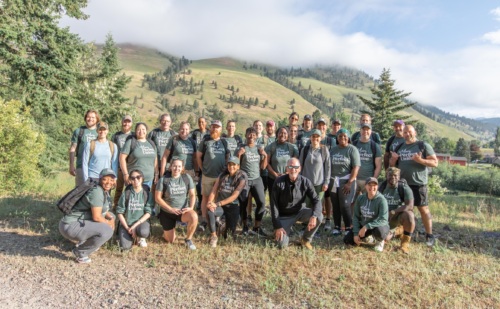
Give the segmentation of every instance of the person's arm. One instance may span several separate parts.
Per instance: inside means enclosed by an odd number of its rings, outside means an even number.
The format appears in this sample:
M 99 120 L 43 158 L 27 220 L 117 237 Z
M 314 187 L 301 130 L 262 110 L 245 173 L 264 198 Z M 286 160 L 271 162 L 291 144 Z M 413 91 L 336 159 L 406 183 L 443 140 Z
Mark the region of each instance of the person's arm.
M 158 190 L 158 188 L 155 193 L 155 200 L 158 205 L 166 212 L 178 215 L 182 213 L 183 212 L 179 209 L 176 209 L 167 204 L 163 198 L 162 197 L 162 190 Z
M 425 160 L 422 156 L 422 153 L 419 152 L 419 153 L 413 155 L 412 159 L 416 162 L 427 167 L 437 167 L 438 165 L 438 160 L 436 156 L 437 155 L 431 155 L 426 157 L 426 159 Z
M 325 193 L 328 189 L 328 188 L 330 182 L 331 172 L 331 163 L 330 154 L 328 149 L 325 145 L 325 152 L 327 156 L 326 157 L 324 161 L 324 165 L 323 176 L 324 177 L 323 181 L 323 185 L 322 189 Z
M 396 214 L 401 212 L 408 211 L 413 211 L 414 205 L 414 198 L 413 193 L 409 186 L 405 185 L 404 188 L 404 205 L 402 205 L 396 209 L 391 211 L 390 213 L 391 217 Z
M 380 174 L 382 167 L 382 158 L 380 157 L 376 157 L 375 160 L 375 161 L 374 177 L 377 178 L 378 178 Z
M 165 150 L 161 159 L 160 171 L 160 175 L 164 175 L 167 163 L 167 158 L 169 157 L 170 153 L 170 149 L 167 147 Z
M 195 205 L 196 201 L 196 193 L 195 188 L 191 188 L 190 190 L 189 188 L 189 207 L 185 208 L 182 209 L 181 212 L 184 213 L 191 210 L 194 210 Z
M 89 171 L 88 173 L 89 168 L 90 144 L 88 141 L 87 143 L 85 143 L 83 152 L 82 157 L 82 166 L 83 178 L 85 182 L 87 180 L 89 176 Z
M 129 184 L 129 180 L 128 182 L 129 176 L 127 166 L 127 162 L 126 162 L 128 155 L 123 153 L 120 153 L 119 160 L 120 164 L 120 168 L 122 172 L 124 180 L 124 182 L 127 186 Z
M 266 169 L 267 165 L 267 155 L 263 148 L 259 148 L 258 151 L 261 157 L 260 164 L 260 169 L 262 170 Z
M 157 183 L 159 178 L 158 165 L 158 160 L 156 155 L 155 157 L 154 170 L 154 174 L 153 183 Z
M 399 158 L 399 155 L 395 152 L 391 151 L 390 153 L 389 166 L 391 167 L 395 167 Z
M 320 199 L 313 186 L 312 182 L 304 178 L 303 181 L 305 181 L 306 195 L 312 202 L 313 208 L 313 214 L 310 218 L 307 228 L 308 232 L 309 231 L 315 228 L 318 223 L 318 222 L 317 218 L 321 215 L 322 211 L 322 204 Z
M 275 179 L 281 175 L 279 174 L 273 169 L 271 159 L 272 161 L 272 157 L 270 153 L 267 156 L 267 167 L 266 167 L 269 173 L 274 176 Z
M 76 176 L 75 159 L 75 154 L 77 146 L 77 144 L 75 143 L 71 143 L 69 150 L 69 171 L 70 175 L 75 176 Z
M 116 144 L 117 143 L 113 143 L 114 150 L 113 155 L 111 162 L 111 167 L 117 176 L 118 174 L 118 164 L 119 166 L 118 159 L 119 155 L 118 154 L 118 148 Z
M 376 218 L 370 222 L 369 222 L 365 225 L 366 229 L 372 229 L 375 227 L 381 226 L 388 225 L 388 204 L 386 199 L 382 197 L 378 199 L 377 203 L 379 204 L 378 214 Z
M 384 169 L 385 170 L 389 167 L 390 163 L 388 162 L 390 162 L 391 154 L 390 152 L 385 152 L 387 153 L 384 153 L 383 161 Z
M 106 217 L 102 215 L 102 206 L 92 206 L 91 209 L 92 219 L 94 222 L 105 223 L 113 229 L 114 229 L 114 219 L 111 217 L 106 218 Z
M 197 166 L 198 170 L 196 170 L 197 175 L 200 176 L 202 172 L 201 170 L 202 170 L 202 152 L 198 151 L 196 153 L 196 158 Z

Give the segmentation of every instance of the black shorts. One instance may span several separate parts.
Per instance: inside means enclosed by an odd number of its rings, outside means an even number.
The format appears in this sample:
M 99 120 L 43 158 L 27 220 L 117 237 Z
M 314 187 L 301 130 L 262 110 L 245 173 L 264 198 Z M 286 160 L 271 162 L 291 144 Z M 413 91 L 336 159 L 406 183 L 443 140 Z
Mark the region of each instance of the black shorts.
M 414 206 L 419 207 L 424 206 L 428 206 L 428 189 L 427 185 L 421 185 L 423 186 L 415 185 L 409 185 L 413 193 L 414 199 Z
M 164 231 L 168 231 L 174 229 L 177 221 L 181 221 L 182 214 L 178 215 L 169 213 L 162 210 L 160 210 L 158 217 Z

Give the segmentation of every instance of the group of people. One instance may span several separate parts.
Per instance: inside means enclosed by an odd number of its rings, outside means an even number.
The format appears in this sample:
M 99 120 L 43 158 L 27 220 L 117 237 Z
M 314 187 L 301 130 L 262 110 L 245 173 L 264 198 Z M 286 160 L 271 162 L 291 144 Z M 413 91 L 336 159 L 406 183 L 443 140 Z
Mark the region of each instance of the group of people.
M 429 143 L 418 140 L 415 128 L 398 119 L 393 122 L 394 135 L 388 140 L 383 154 L 380 136 L 372 130 L 370 114 L 362 114 L 360 120 L 360 131 L 351 135 L 338 119 L 332 119 L 329 133 L 327 120 L 320 118 L 314 123 L 311 115 L 305 115 L 301 125 L 297 112 L 290 113 L 288 125 L 278 128 L 273 120 L 263 123 L 257 119 L 246 131 L 243 138 L 236 134 L 236 121 L 228 120 L 225 134 L 220 120 L 212 120 L 209 125 L 204 117 L 198 118 L 198 128 L 192 131 L 188 122 L 181 122 L 177 132 L 171 130 L 171 116 L 165 113 L 159 117 L 159 127 L 149 131 L 146 123 L 138 122 L 132 132 L 132 116 L 123 116 L 121 130 L 108 139 L 109 125 L 100 120 L 98 112 L 90 109 L 85 115 L 85 125 L 76 129 L 73 134 L 69 151 L 69 173 L 75 176 L 75 186 L 81 185 L 90 179 L 98 183 L 75 206 L 72 212 L 61 220 L 59 228 L 63 236 L 76 243 L 73 253 L 79 263 L 90 262 L 89 255 L 112 237 L 117 216 L 117 233 L 121 249 L 128 250 L 135 243 L 144 248 L 151 230 L 150 219 L 156 215 L 163 229 L 163 238 L 170 243 L 176 240 L 175 227 L 179 224 L 188 225 L 184 241 L 188 249 L 194 250 L 193 235 L 198 231 L 210 231 L 209 245 L 216 248 L 219 237 L 234 237 L 239 223 L 242 234 L 273 238 L 281 249 L 288 246 L 293 227 L 299 221 L 303 226 L 299 242 L 305 249 L 312 249 L 311 242 L 320 229 L 335 236 L 344 234 L 344 242 L 350 245 L 373 244 L 376 251 L 383 251 L 385 243 L 393 238 L 400 238 L 402 252 L 408 253 L 410 240 L 415 227 L 414 206 L 418 207 L 426 232 L 427 245 L 433 246 L 435 241 L 432 231 L 432 220 L 428 205 L 427 179 L 429 167 L 437 167 L 438 161 Z M 273 233 L 268 233 L 261 224 L 266 213 L 266 190 L 268 194 Z M 383 167 L 386 172 L 386 180 L 378 184 Z M 109 191 L 115 186 L 116 191 L 112 202 Z

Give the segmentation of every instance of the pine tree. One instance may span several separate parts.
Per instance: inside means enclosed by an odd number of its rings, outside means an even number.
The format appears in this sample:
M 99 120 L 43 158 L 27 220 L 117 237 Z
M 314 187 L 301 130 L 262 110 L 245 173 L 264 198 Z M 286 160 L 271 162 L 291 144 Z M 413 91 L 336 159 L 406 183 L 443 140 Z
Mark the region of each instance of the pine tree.
M 370 88 L 373 98 L 369 100 L 358 95 L 357 97 L 370 109 L 368 111 L 364 110 L 361 112 L 370 114 L 372 117 L 372 123 L 373 131 L 378 132 L 383 140 L 387 140 L 392 134 L 392 122 L 397 119 L 405 120 L 412 116 L 402 116 L 396 113 L 414 105 L 416 103 L 405 103 L 403 100 L 411 94 L 394 88 L 395 80 L 390 80 L 390 70 L 384 68 L 379 79 L 374 86 Z
M 468 142 L 463 138 L 459 138 L 459 139 L 457 142 L 454 154 L 455 156 L 459 156 L 467 158 L 468 163 L 470 160 L 470 147 L 469 142 Z
M 497 127 L 497 129 L 494 144 L 494 153 L 495 157 L 499 157 L 500 155 L 500 127 Z

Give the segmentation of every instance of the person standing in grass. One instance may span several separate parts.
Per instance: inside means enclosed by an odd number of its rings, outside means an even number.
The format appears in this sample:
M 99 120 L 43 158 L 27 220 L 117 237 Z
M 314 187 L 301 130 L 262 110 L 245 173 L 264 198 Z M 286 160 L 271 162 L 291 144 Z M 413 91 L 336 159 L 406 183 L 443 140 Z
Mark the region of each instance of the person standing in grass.
M 199 169 L 197 168 L 196 155 L 196 143 L 190 136 L 190 125 L 186 120 L 180 123 L 178 135 L 171 138 L 168 144 L 162 157 L 161 162 L 160 175 L 164 175 L 165 171 L 167 171 L 167 166 L 171 163 L 168 161 L 175 157 L 181 158 L 184 162 L 184 167 L 185 173 L 189 174 L 194 180 L 196 176 L 194 171 Z
M 357 148 L 359 152 L 361 165 L 358 174 L 356 182 L 357 182 L 357 195 L 361 194 L 364 190 L 365 185 L 364 180 L 370 177 L 378 178 L 380 174 L 382 166 L 382 155 L 380 145 L 376 143 L 370 139 L 372 129 L 371 125 L 367 123 L 363 123 L 361 126 L 361 131 L 359 139 L 352 144 Z
M 203 141 L 204 137 L 210 134 L 209 130 L 207 128 L 207 122 L 205 117 L 199 117 L 197 121 L 199 127 L 193 131 L 191 137 L 196 143 L 196 147 L 197 151 L 200 149 L 202 141 Z M 197 181 L 196 185 L 197 199 L 197 209 L 199 213 L 201 213 L 202 205 L 202 166 L 197 165 L 197 170 L 195 170 L 195 176 L 196 174 L 195 180 Z M 197 156 L 197 154 L 194 155 Z
M 405 143 L 405 139 L 403 133 L 405 125 L 405 123 L 401 120 L 395 120 L 393 123 L 393 129 L 394 133 L 389 139 L 386 144 L 385 152 L 383 162 L 384 160 L 384 170 L 385 170 L 389 167 L 389 163 L 391 156 L 391 151 L 394 151 L 400 144 Z
M 93 140 L 97 138 L 96 126 L 100 119 L 99 115 L 96 110 L 88 110 L 85 114 L 84 118 L 85 122 L 85 126 L 81 126 L 74 131 L 71 138 L 71 142 L 69 150 L 69 171 L 70 175 L 75 176 L 75 187 L 81 184 L 85 181 L 82 167 L 84 144 Z M 75 165 L 75 156 L 76 158 L 76 168 Z
M 227 169 L 220 175 L 216 181 L 208 198 L 208 203 L 207 205 L 209 221 L 209 227 L 211 232 L 210 243 L 210 247 L 216 247 L 218 238 L 216 228 L 216 218 L 225 215 L 225 227 L 222 228 L 223 236 L 226 240 L 228 231 L 230 232 L 232 237 L 234 237 L 239 217 L 240 209 L 238 201 L 240 194 L 245 195 L 248 189 L 247 184 L 247 174 L 240 169 L 240 161 L 236 156 L 231 156 L 228 160 Z
M 261 222 L 265 212 L 265 200 L 264 185 L 260 174 L 260 170 L 265 169 L 267 165 L 267 155 L 262 145 L 257 145 L 257 132 L 252 126 L 246 129 L 246 144 L 242 145 L 235 153 L 241 163 L 241 169 L 247 174 L 248 178 L 249 195 L 241 197 L 240 212 L 241 210 L 241 218 L 243 226 L 243 234 L 247 234 L 258 235 L 266 237 L 268 236 L 264 229 L 261 226 Z M 253 197 L 256 203 L 254 228 L 250 232 L 247 220 L 247 205 L 251 197 Z
M 378 190 L 378 179 L 371 177 L 365 180 L 366 186 L 366 192 L 359 196 L 356 200 L 354 208 L 353 221 L 353 227 L 352 232 L 345 235 L 344 239 L 344 243 L 348 245 L 359 245 L 364 242 L 367 243 L 371 243 L 370 239 L 375 238 L 375 245 L 374 249 L 378 252 L 382 252 L 384 248 L 385 241 L 384 241 L 389 233 L 388 212 L 388 205 L 386 200 L 382 194 Z
M 417 133 L 413 126 L 406 125 L 403 132 L 405 140 L 406 141 L 391 152 L 390 167 L 398 166 L 401 171 L 401 178 L 405 179 L 413 192 L 414 200 L 414 204 L 418 209 L 422 218 L 426 233 L 426 244 L 431 247 L 435 245 L 435 238 L 432 232 L 432 218 L 428 204 L 428 167 L 438 167 L 438 161 L 433 149 L 428 143 L 417 140 Z
M 287 163 L 287 173 L 277 178 L 273 185 L 272 191 L 271 214 L 272 222 L 274 230 L 274 238 L 279 248 L 284 248 L 288 247 L 291 228 L 296 222 L 308 223 L 306 229 L 300 240 L 302 246 L 308 250 L 312 250 L 311 242 L 322 221 L 322 209 L 321 202 L 317 194 L 311 181 L 300 174 L 301 170 L 300 161 L 296 158 L 290 158 Z M 306 197 L 312 201 L 312 208 L 306 207 Z
M 226 142 L 230 151 L 230 153 L 234 153 L 234 152 L 243 142 L 240 136 L 235 134 L 236 130 L 236 122 L 233 120 L 229 120 L 226 125 L 226 131 L 227 133 L 222 135 L 222 138 L 227 141 Z
M 110 168 L 101 170 L 99 178 L 99 184 L 87 192 L 74 206 L 70 214 L 64 216 L 59 223 L 59 230 L 62 236 L 69 240 L 78 243 L 72 251 L 77 263 L 91 263 L 90 255 L 97 250 L 113 236 L 113 232 L 115 225 L 115 216 L 109 211 L 111 204 L 110 191 L 115 185 L 116 175 L 114 171 Z
M 188 175 L 183 173 L 183 159 L 173 157 L 170 165 L 171 173 L 166 173 L 158 182 L 155 194 L 155 201 L 160 207 L 160 212 L 158 217 L 163 228 L 163 238 L 169 243 L 173 243 L 176 237 L 175 232 L 175 227 L 177 222 L 187 223 L 187 231 L 185 241 L 187 248 L 194 251 L 197 247 L 192 243 L 192 238 L 195 232 L 198 221 L 198 216 L 194 208 L 196 200 L 195 186 L 192 178 Z
M 371 120 L 372 122 L 371 116 L 368 114 L 362 114 L 360 117 L 360 127 L 361 127 L 365 124 L 370 124 L 371 126 Z M 370 137 L 371 140 L 380 145 L 381 145 L 381 141 L 380 136 L 377 132 L 373 131 L 372 130 Z M 358 141 L 361 135 L 361 131 L 357 131 L 359 132 L 356 132 L 352 135 L 351 140 L 353 144 L 357 141 Z
M 132 118 L 130 115 L 126 115 L 122 118 L 121 127 L 122 125 L 121 131 L 116 132 L 111 139 L 117 146 L 118 157 L 127 139 L 134 134 L 131 130 L 132 126 Z M 114 197 L 113 207 L 116 208 L 124 187 L 123 173 L 119 165 L 118 170 L 116 182 L 116 187 Z
M 386 176 L 386 180 L 379 185 L 379 190 L 387 200 L 389 209 L 389 222 L 391 231 L 387 236 L 386 241 L 389 241 L 393 238 L 401 238 L 401 245 L 400 249 L 405 253 L 409 253 L 409 246 L 415 226 L 415 220 L 413 210 L 414 199 L 412 191 L 405 181 L 400 180 L 400 169 L 393 167 L 387 168 Z
M 300 147 L 298 150 L 300 151 L 305 145 L 309 143 L 310 137 L 312 135 L 313 127 L 313 120 L 311 115 L 307 114 L 303 117 L 302 129 L 299 133 L 298 138 Z
M 346 234 L 351 230 L 352 216 L 351 204 L 354 200 L 356 189 L 356 179 L 361 163 L 358 149 L 349 143 L 349 137 L 350 133 L 347 129 L 343 128 L 337 132 L 337 137 L 338 145 L 332 148 L 330 155 L 331 166 L 330 195 L 333 208 L 334 229 L 332 229 L 332 235 L 335 236 L 341 235 L 341 222 L 343 217 Z
M 151 140 L 155 144 L 156 148 L 157 159 L 158 165 L 158 169 L 157 173 L 161 175 L 160 170 L 160 164 L 161 160 L 166 148 L 173 136 L 175 136 L 176 132 L 170 128 L 172 122 L 170 114 L 162 114 L 159 118 L 160 123 L 159 127 L 154 129 L 149 132 L 147 138 Z M 168 161 L 167 164 L 168 167 Z
M 154 200 L 153 196 L 148 189 L 143 187 L 142 183 L 144 178 L 143 173 L 139 170 L 131 170 L 129 179 L 132 183 L 132 185 L 127 186 L 124 193 L 120 199 L 116 209 L 116 213 L 120 223 L 118 229 L 118 234 L 120 246 L 123 250 L 130 250 L 135 239 L 137 243 L 140 247 L 147 247 L 146 239 L 150 233 L 150 224 L 149 219 L 152 213 L 153 202 Z
M 82 163 L 82 169 L 84 177 L 84 180 L 91 179 L 98 182 L 100 172 L 106 168 L 112 168 L 117 174 L 118 166 L 118 152 L 117 145 L 107 139 L 108 131 L 108 124 L 102 121 L 97 124 L 98 132 L 98 138 L 85 144 L 84 149 Z

